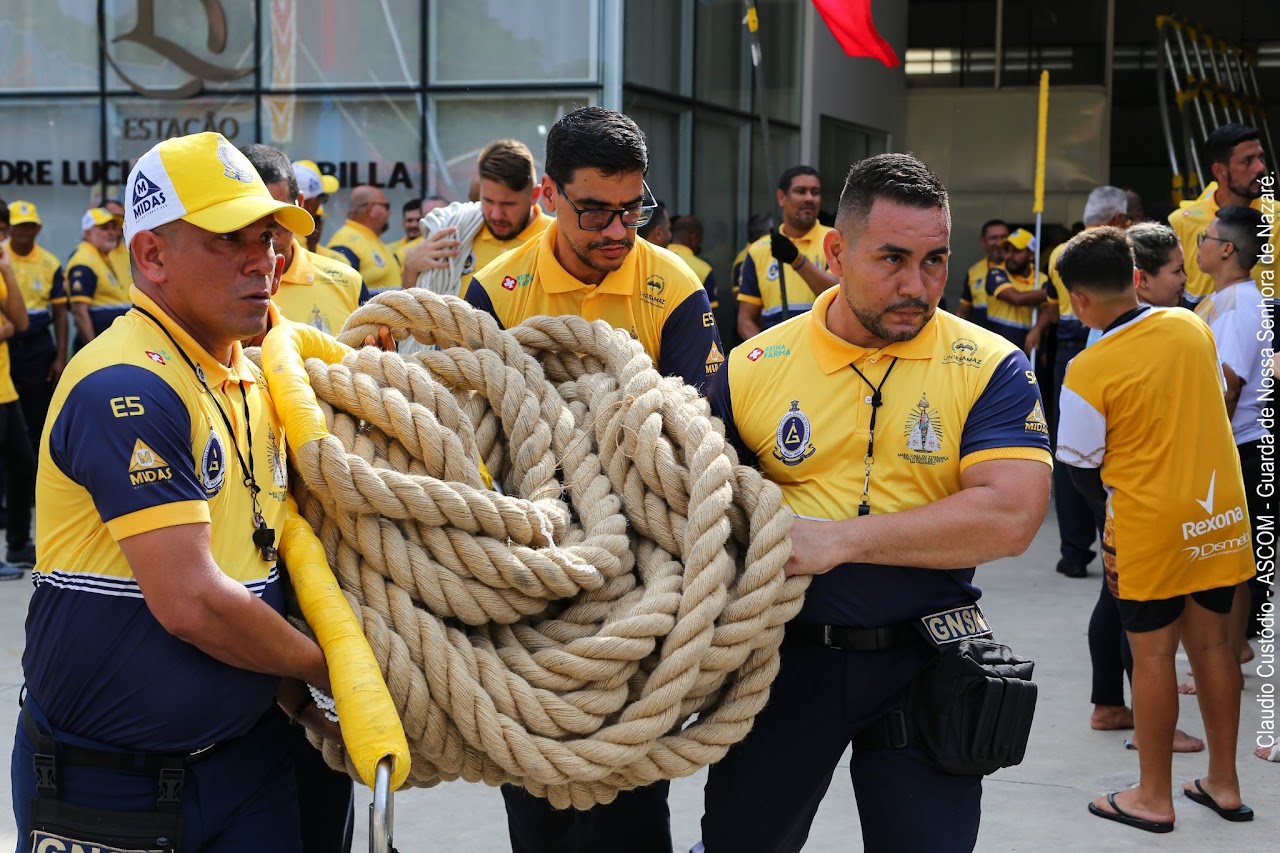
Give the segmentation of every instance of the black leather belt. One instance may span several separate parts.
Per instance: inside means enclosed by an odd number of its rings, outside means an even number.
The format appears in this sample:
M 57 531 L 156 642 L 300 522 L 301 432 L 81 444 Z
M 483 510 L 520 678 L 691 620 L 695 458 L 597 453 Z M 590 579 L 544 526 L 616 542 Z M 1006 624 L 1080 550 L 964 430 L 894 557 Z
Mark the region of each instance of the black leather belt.
M 875 651 L 921 644 L 922 638 L 916 621 L 875 628 L 860 628 L 807 623 L 788 623 L 785 630 L 787 637 L 801 640 L 836 649 L 855 651 Z
M 154 775 L 167 768 L 180 768 L 192 766 L 216 753 L 221 745 L 216 743 L 198 750 L 174 753 L 101 750 L 57 742 L 56 749 L 58 756 L 72 766 L 91 767 Z M 39 753 L 54 741 L 41 731 L 29 710 L 24 708 L 20 714 L 22 726 Z

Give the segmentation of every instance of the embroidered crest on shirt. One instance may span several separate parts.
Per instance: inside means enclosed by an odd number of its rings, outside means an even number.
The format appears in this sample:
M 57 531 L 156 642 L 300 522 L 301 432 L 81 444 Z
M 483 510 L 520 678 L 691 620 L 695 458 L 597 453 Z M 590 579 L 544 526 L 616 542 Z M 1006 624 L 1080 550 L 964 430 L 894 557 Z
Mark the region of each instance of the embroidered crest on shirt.
M 201 457 L 200 477 L 204 489 L 211 494 L 217 492 L 223 483 L 225 475 L 225 452 L 221 441 L 216 431 L 211 429 Z
M 928 401 L 926 393 L 922 393 L 919 403 L 912 410 L 907 420 L 904 431 L 907 447 L 910 453 L 900 453 L 899 457 L 910 463 L 932 465 L 948 460 L 949 456 L 939 455 L 944 434 L 941 425 L 941 417 Z
M 773 456 L 787 466 L 795 466 L 812 456 L 817 451 L 810 442 L 811 434 L 811 425 L 807 415 L 800 410 L 798 400 L 792 400 L 788 411 L 783 416 L 776 431 L 776 444 Z

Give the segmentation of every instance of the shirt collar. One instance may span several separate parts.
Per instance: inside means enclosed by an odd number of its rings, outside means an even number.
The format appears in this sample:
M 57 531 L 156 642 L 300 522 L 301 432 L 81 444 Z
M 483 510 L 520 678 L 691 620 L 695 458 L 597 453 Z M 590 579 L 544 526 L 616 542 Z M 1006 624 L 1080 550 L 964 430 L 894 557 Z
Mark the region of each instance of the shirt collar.
M 840 293 L 840 285 L 829 289 L 818 295 L 808 316 L 810 321 L 812 346 L 819 366 L 825 374 L 831 375 L 853 363 L 868 359 L 877 359 L 883 356 L 914 360 L 926 360 L 932 357 L 935 351 L 938 329 L 938 321 L 936 312 L 917 336 L 910 340 L 891 343 L 881 348 L 867 348 L 848 342 L 830 331 L 827 325 L 827 310 Z
M 294 244 L 293 258 L 289 266 L 282 275 L 281 281 L 292 284 L 309 285 L 314 283 L 315 277 L 315 271 L 308 250 L 295 239 Z
M 804 234 L 799 237 L 791 238 L 792 242 L 799 243 L 806 243 L 819 238 L 825 235 L 824 226 L 815 221 L 814 225 Z
M 257 383 L 257 377 L 252 365 L 244 355 L 239 341 L 232 344 L 231 367 L 218 362 L 157 304 L 134 284 L 129 291 L 134 305 L 147 311 L 161 327 L 161 334 L 167 331 L 177 345 L 197 367 L 203 371 L 209 388 L 220 387 L 230 382 L 240 382 L 247 385 Z M 150 324 L 152 320 L 144 315 L 140 320 Z
M 553 220 L 543 232 L 537 263 L 537 274 L 542 287 L 548 293 L 566 293 L 581 290 L 593 290 L 597 292 L 621 295 L 629 295 L 635 291 L 637 260 L 640 242 L 637 238 L 636 244 L 626 256 L 623 264 L 619 269 L 609 273 L 599 285 L 584 284 L 566 271 L 555 256 L 554 250 L 558 233 L 558 222 Z

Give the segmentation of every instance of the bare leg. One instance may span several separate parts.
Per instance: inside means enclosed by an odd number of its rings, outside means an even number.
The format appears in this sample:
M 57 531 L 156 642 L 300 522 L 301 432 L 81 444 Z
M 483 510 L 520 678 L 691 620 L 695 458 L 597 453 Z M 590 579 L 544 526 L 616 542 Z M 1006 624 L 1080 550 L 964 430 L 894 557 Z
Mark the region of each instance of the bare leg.
M 1139 752 L 1140 781 L 1138 787 L 1118 792 L 1115 797 L 1118 806 L 1129 814 L 1149 820 L 1165 822 L 1174 820 L 1172 793 L 1172 748 L 1178 713 L 1174 656 L 1178 643 L 1181 618 L 1170 625 L 1150 632 L 1127 632 L 1134 659 L 1132 686 L 1135 733 L 1142 738 L 1143 747 Z M 1104 811 L 1112 811 L 1104 796 L 1094 801 L 1095 806 Z
M 1197 676 L 1198 688 L 1197 697 L 1205 725 L 1209 756 L 1209 771 L 1201 780 L 1202 786 L 1221 807 L 1228 810 L 1238 808 L 1241 802 L 1236 763 L 1236 747 L 1239 727 L 1241 680 L 1239 661 L 1240 640 L 1234 629 L 1238 622 L 1234 604 L 1231 614 L 1218 614 L 1202 607 L 1188 595 L 1184 612 L 1179 620 L 1183 626 L 1183 642 Z M 1183 788 L 1195 790 L 1190 783 Z

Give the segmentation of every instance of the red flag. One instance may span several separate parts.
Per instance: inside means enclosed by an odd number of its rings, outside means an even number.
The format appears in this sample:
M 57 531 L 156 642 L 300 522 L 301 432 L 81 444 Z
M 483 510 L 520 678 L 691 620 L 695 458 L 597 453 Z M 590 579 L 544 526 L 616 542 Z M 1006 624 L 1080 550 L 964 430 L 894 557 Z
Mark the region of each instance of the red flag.
M 891 46 L 876 30 L 872 15 L 871 0 L 813 0 L 815 6 L 831 31 L 847 55 L 875 58 L 891 69 L 899 64 L 899 60 Z

